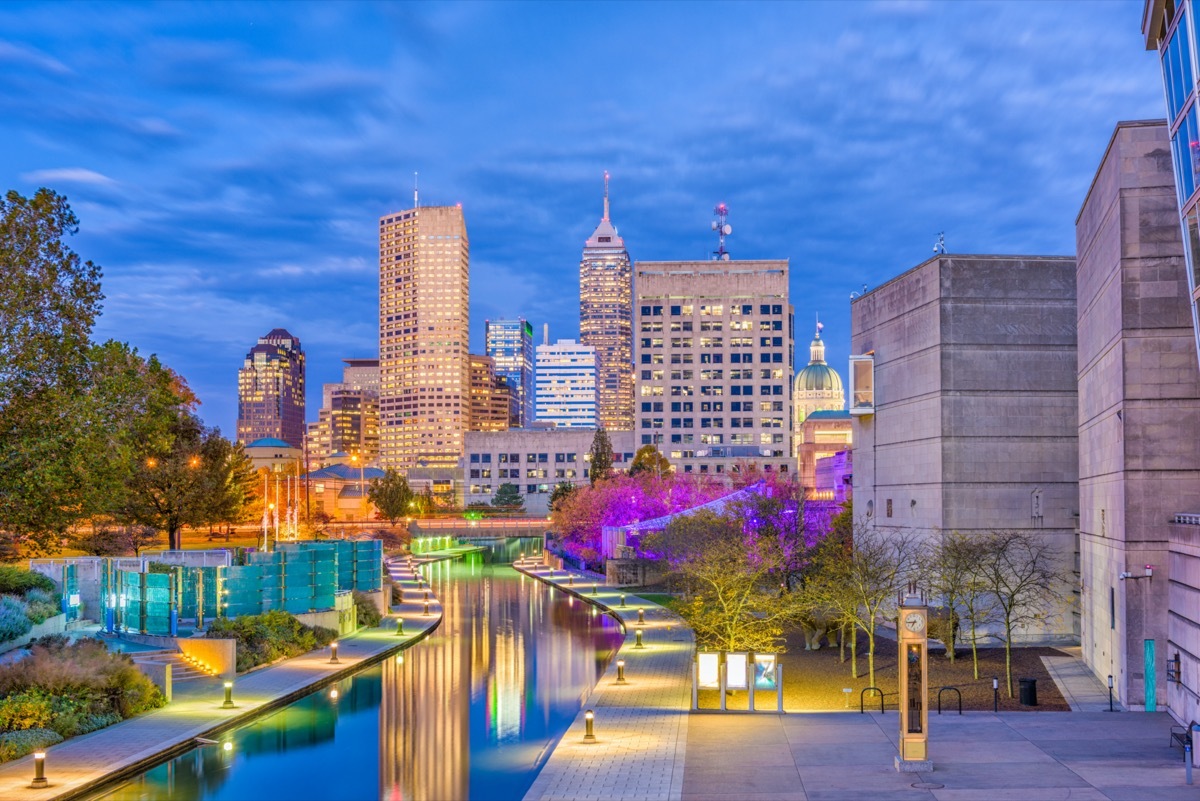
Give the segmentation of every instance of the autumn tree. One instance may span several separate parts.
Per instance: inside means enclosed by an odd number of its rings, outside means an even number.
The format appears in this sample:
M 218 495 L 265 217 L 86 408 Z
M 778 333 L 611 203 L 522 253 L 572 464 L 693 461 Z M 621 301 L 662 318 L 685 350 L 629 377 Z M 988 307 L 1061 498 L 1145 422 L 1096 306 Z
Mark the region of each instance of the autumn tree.
M 641 473 L 650 473 L 660 476 L 671 473 L 674 468 L 656 445 L 645 445 L 637 450 L 629 468 L 629 475 L 635 476 Z
M 552 512 L 557 508 L 559 504 L 569 498 L 576 488 L 574 484 L 568 481 L 564 481 L 557 483 L 550 495 L 549 502 L 549 507 Z

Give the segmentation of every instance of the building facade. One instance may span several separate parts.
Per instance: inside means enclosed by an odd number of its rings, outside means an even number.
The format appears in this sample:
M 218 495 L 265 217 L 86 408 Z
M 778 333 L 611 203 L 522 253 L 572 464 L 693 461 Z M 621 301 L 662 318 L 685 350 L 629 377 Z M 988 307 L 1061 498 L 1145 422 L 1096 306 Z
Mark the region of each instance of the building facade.
M 596 353 L 594 349 L 571 340 L 560 340 L 556 343 L 539 345 L 536 349 L 535 384 L 535 419 L 540 423 L 552 424 L 558 428 L 578 428 L 593 429 L 597 427 L 597 410 L 598 406 Z
M 603 217 L 585 244 L 580 265 L 580 328 L 582 344 L 594 348 L 596 354 L 599 423 L 609 431 L 632 431 L 634 424 L 634 405 L 632 338 L 632 264 L 623 240 L 609 218 L 608 176 L 606 172 Z
M 510 392 L 507 384 L 502 377 L 496 376 L 494 362 L 490 357 L 474 354 L 470 354 L 470 404 L 469 431 L 503 431 L 509 429 L 510 415 Z
M 324 384 L 322 388 L 323 403 L 316 420 L 308 424 L 308 454 L 311 461 L 324 464 L 338 454 L 355 455 L 362 458 L 366 464 L 375 464 L 379 458 L 379 364 L 377 359 L 361 358 L 344 359 L 343 382 Z
M 469 419 L 469 245 L 462 207 L 421 207 L 380 217 L 380 384 L 381 464 L 395 468 L 456 466 L 463 452 L 463 439 Z
M 807 498 L 827 500 L 833 497 L 823 489 L 817 478 L 817 465 L 821 460 L 852 449 L 853 427 L 851 415 L 846 410 L 819 410 L 809 413 L 798 427 L 796 433 L 799 480 Z
M 533 515 L 549 514 L 549 496 L 559 483 L 569 483 L 577 485 L 589 483 L 589 459 L 595 430 L 569 429 L 512 429 L 505 432 L 472 432 L 467 435 L 464 468 L 466 488 L 465 503 L 490 503 L 500 486 L 509 483 L 516 485 L 521 492 L 527 513 Z M 609 432 L 614 454 L 614 467 L 624 469 L 631 463 L 635 452 L 633 432 Z
M 508 386 L 510 399 L 510 427 L 527 427 L 535 420 L 534 357 L 533 332 L 531 324 L 522 318 L 512 320 L 485 321 L 485 339 L 486 355 L 494 360 L 495 375 L 503 378 Z
M 845 394 L 841 377 L 825 360 L 825 346 L 821 339 L 823 325 L 817 322 L 814 337 L 810 344 L 810 362 L 796 373 L 793 389 L 793 408 L 795 439 L 798 457 L 803 422 L 813 412 L 824 410 L 839 411 L 845 408 Z
M 1052 545 L 1065 572 L 1074 564 L 1078 502 L 1075 259 L 1066 257 L 973 256 L 940 254 L 851 302 L 851 353 L 873 358 L 874 400 L 869 410 L 859 398 L 853 408 L 853 490 L 855 523 L 889 533 L 907 529 L 933 537 L 940 531 L 985 534 L 996 531 L 1028 531 Z M 1078 634 L 1078 606 L 1068 601 L 1045 610 L 1051 617 L 1044 628 L 1020 633 L 1025 640 L 1069 640 Z
M 302 447 L 305 433 L 305 356 L 299 339 L 283 329 L 273 329 L 250 349 L 238 374 L 238 408 L 237 441 L 243 445 L 266 437 L 282 440 L 292 447 Z
M 677 470 L 720 475 L 731 473 L 743 463 L 757 463 L 766 470 L 795 471 L 792 440 L 792 397 L 793 335 L 787 260 L 712 262 L 638 262 L 635 267 L 636 295 L 634 305 L 637 419 L 637 445 L 657 444 Z

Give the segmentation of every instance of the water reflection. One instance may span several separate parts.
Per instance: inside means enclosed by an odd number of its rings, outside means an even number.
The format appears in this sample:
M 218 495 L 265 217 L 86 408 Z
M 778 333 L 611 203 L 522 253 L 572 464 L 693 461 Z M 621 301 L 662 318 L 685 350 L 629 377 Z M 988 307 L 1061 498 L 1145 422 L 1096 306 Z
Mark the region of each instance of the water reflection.
M 592 615 L 588 604 L 576 603 L 505 566 L 492 565 L 485 553 L 460 562 L 426 566 L 425 572 L 444 607 L 445 617 L 438 631 L 424 642 L 338 684 L 336 700 L 327 688 L 223 737 L 234 745 L 228 753 L 220 745 L 198 748 L 98 797 L 112 799 L 207 799 L 229 801 L 268 799 L 404 799 L 410 801 L 520 798 L 529 787 L 542 760 L 571 721 L 621 638 L 609 617 Z

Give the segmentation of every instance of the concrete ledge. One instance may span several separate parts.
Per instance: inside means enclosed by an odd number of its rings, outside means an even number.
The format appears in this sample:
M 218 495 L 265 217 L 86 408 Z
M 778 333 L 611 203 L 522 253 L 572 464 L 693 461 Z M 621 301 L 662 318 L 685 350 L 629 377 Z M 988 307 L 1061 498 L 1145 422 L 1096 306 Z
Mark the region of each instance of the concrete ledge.
M 209 666 L 223 679 L 233 680 L 236 676 L 236 640 L 231 638 L 227 639 L 193 637 L 179 639 L 176 644 L 182 654 L 193 658 Z
M 67 629 L 66 616 L 61 613 L 47 619 L 39 624 L 34 624 L 30 632 L 22 637 L 0 644 L 0 654 L 21 648 L 35 639 L 48 635 L 65 633 Z

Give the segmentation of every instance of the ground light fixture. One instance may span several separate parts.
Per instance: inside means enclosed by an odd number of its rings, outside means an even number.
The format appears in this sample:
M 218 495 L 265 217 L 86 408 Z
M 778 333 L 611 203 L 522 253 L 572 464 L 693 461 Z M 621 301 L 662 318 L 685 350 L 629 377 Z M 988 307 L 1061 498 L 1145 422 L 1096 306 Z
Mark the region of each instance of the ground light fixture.
M 404 633 L 403 627 L 404 623 L 403 618 L 397 618 L 396 632 L 397 636 L 402 636 Z
M 595 582 L 593 582 L 592 590 L 591 595 L 595 596 L 597 593 L 598 584 Z
M 585 711 L 585 731 L 584 742 L 595 742 L 596 740 L 594 733 L 594 714 L 593 710 L 589 709 Z
M 638 607 L 638 624 L 645 624 L 645 611 L 643 607 Z
M 644 647 L 643 640 L 643 630 L 640 626 L 635 629 L 636 640 L 635 638 L 635 648 L 639 648 L 639 649 Z
M 1113 677 L 1110 673 L 1107 677 L 1108 699 L 1109 703 L 1109 711 L 1114 712 L 1113 703 L 1113 698 L 1114 682 Z
M 34 752 L 34 777 L 30 787 L 36 789 L 48 787 L 48 782 L 45 776 L 45 760 L 46 754 L 44 751 Z M 590 721 L 589 723 L 589 733 L 590 731 Z
M 329 662 L 331 664 L 338 664 L 340 660 L 338 658 L 338 641 L 334 641 L 330 643 L 331 655 Z
M 574 578 L 573 574 L 568 573 L 568 586 L 573 586 L 574 582 Z
M 626 684 L 625 669 L 626 664 L 624 659 L 618 659 L 616 663 L 617 667 L 617 684 Z
M 994 700 L 994 712 L 998 712 L 998 678 L 994 677 L 992 681 Z
M 234 704 L 232 698 L 233 682 L 228 680 L 224 682 L 224 701 L 221 708 L 228 709 L 234 708 Z
M 620 595 L 620 607 L 625 609 L 626 605 L 626 596 L 623 592 Z
M 426 616 L 430 616 L 431 612 L 430 611 L 430 603 L 427 599 L 424 603 L 424 607 L 423 614 Z

